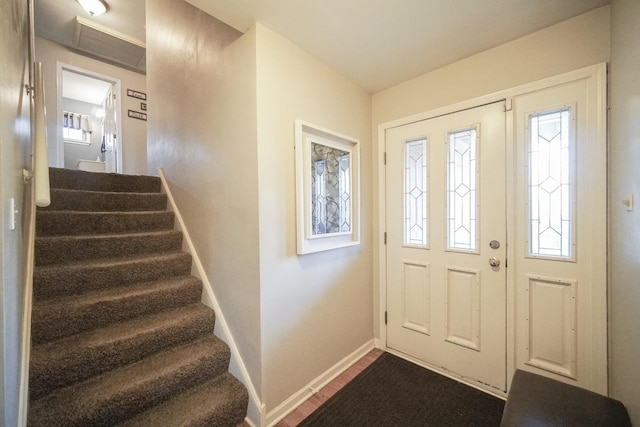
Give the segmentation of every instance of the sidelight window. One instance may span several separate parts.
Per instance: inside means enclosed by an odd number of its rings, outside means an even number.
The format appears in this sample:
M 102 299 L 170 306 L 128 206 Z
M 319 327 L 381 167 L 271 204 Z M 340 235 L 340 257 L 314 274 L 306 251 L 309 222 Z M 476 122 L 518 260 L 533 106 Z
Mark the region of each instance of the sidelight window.
M 573 227 L 574 223 L 573 200 L 573 177 L 572 164 L 573 150 L 571 132 L 571 110 L 567 108 L 530 115 L 529 120 L 528 174 L 529 178 L 529 254 L 533 256 L 544 256 L 573 258 Z

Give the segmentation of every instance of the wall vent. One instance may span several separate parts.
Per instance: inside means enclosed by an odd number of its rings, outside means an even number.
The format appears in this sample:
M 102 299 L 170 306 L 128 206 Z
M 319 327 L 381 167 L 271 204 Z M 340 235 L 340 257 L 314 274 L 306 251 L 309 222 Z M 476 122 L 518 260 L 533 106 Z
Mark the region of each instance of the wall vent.
M 76 49 L 86 53 L 142 72 L 146 72 L 146 43 L 111 29 L 87 20 L 77 16 L 73 44 Z

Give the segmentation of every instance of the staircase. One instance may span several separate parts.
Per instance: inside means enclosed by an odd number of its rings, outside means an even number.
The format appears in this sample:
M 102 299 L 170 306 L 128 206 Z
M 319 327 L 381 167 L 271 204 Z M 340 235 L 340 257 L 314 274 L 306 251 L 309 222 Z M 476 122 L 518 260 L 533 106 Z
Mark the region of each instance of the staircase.
M 28 426 L 235 426 L 242 422 L 247 411 L 248 393 L 244 386 L 228 372 L 230 353 L 228 346 L 213 334 L 215 316 L 213 311 L 201 303 L 202 282 L 191 275 L 191 255 L 181 251 L 182 233 L 174 230 L 174 214 L 166 210 L 167 200 L 158 177 L 94 173 L 51 168 L 51 206 L 37 211 L 29 389 L 30 393 Z

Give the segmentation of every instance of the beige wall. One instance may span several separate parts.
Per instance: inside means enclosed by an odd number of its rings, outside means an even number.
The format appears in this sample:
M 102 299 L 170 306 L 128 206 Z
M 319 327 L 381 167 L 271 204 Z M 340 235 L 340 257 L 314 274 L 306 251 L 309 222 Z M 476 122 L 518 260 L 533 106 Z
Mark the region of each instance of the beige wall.
M 31 198 L 22 181 L 22 168 L 31 169 L 30 152 L 30 99 L 25 92 L 25 85 L 29 84 L 28 31 L 28 21 L 27 2 L 19 0 L 4 1 L 0 9 L 0 55 L 2 62 L 0 69 L 0 202 L 2 208 L 0 212 L 0 312 L 0 406 L 0 425 L 11 427 L 18 426 L 18 405 L 20 374 L 20 357 L 25 253 L 26 249 L 26 237 Z M 15 231 L 8 228 L 8 202 L 13 197 L 19 212 Z
M 223 312 L 258 393 L 261 389 L 261 368 L 258 209 L 258 172 L 256 134 L 255 36 L 251 31 L 241 38 L 239 32 L 184 2 L 172 0 L 147 0 L 146 14 L 149 99 L 159 101 L 149 103 L 149 134 L 148 155 L 149 173 L 155 174 L 158 167 L 162 167 Z
M 58 155 L 58 141 L 56 136 L 61 137 L 61 130 L 58 125 L 57 96 L 57 62 L 76 67 L 121 80 L 121 92 L 120 96 L 122 119 L 123 172 L 127 174 L 145 174 L 147 169 L 147 122 L 127 117 L 128 109 L 140 111 L 140 100 L 126 96 L 126 88 L 146 92 L 146 76 L 138 73 L 77 54 L 62 46 L 44 39 L 36 37 L 36 60 L 42 62 L 45 81 L 49 162 L 51 166 L 60 166 L 62 161 Z M 152 105 L 152 99 L 148 98 L 148 103 Z
M 377 136 L 378 126 L 382 123 L 474 98 L 609 60 L 609 25 L 610 13 L 609 6 L 606 6 L 457 62 L 373 95 L 373 137 L 375 142 L 374 165 L 378 165 L 378 145 Z M 374 236 L 379 236 L 382 231 L 377 229 L 379 203 L 376 196 L 374 202 L 375 221 Z M 374 301 L 377 308 L 379 299 L 378 287 L 379 277 L 375 277 Z M 375 336 L 379 336 L 379 321 L 374 319 Z M 374 180 L 378 183 L 378 168 L 374 167 Z M 378 259 L 374 258 L 375 272 L 379 271 Z
M 610 233 L 610 274 L 609 293 L 611 394 L 624 402 L 629 411 L 634 425 L 640 425 L 640 369 L 637 364 L 640 359 L 640 246 L 640 173 L 637 162 L 640 157 L 640 3 L 636 0 L 613 0 L 611 8 L 611 13 L 610 120 L 610 207 L 609 211 Z M 628 197 L 630 193 L 634 193 L 636 204 L 634 211 L 628 213 L 620 201 Z
M 332 366 L 372 338 L 372 204 L 370 113 L 370 95 L 265 26 L 256 23 L 257 43 L 258 153 L 260 216 L 261 319 L 262 329 L 263 399 L 268 412 Z M 360 246 L 298 256 L 296 250 L 294 123 L 296 118 L 359 139 L 361 147 L 362 233 Z

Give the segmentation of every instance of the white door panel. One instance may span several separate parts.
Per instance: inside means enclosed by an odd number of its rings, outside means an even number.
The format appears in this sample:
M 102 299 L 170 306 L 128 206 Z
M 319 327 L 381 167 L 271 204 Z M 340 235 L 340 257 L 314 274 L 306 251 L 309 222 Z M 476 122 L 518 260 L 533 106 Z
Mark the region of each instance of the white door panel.
M 506 279 L 504 266 L 506 251 L 505 184 L 505 135 L 504 106 L 501 102 L 403 126 L 388 130 L 386 135 L 387 169 L 387 297 L 388 311 L 387 346 L 455 375 L 500 391 L 506 391 L 505 366 L 505 293 Z M 488 264 L 491 257 L 504 263 L 496 268 Z M 501 246 L 493 250 L 488 243 L 494 239 Z

